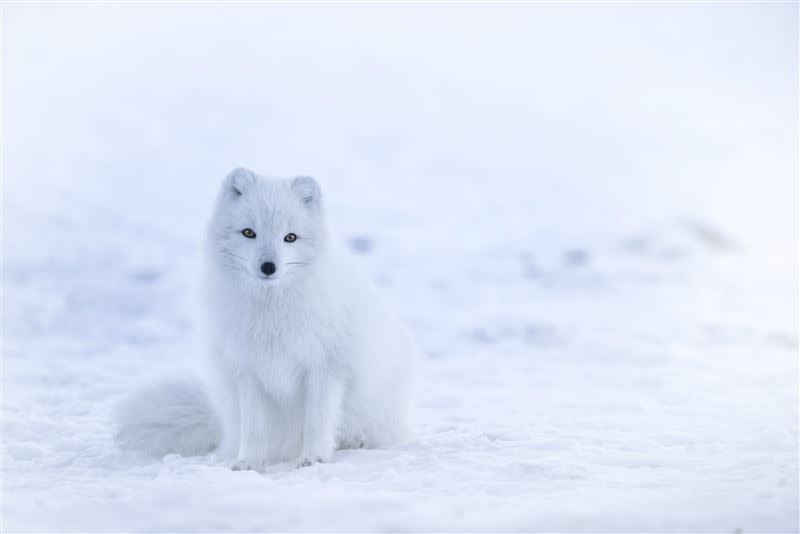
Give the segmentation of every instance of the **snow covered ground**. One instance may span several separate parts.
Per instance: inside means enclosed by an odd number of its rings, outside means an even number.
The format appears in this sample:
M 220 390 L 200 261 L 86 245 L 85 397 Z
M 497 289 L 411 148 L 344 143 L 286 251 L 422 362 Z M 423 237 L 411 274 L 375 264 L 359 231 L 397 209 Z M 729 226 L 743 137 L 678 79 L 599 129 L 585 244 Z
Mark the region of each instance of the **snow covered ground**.
M 32 3 L 3 6 L 2 530 L 13 531 L 482 530 L 790 532 L 798 530 L 798 52 L 797 4 L 420 4 L 39 5 Z M 410 324 L 428 355 L 418 396 L 414 439 L 393 450 L 337 452 L 333 462 L 297 470 L 281 464 L 262 474 L 231 471 L 210 457 L 149 459 L 121 452 L 113 445 L 113 404 L 142 384 L 198 357 L 196 278 L 204 229 L 216 188 L 228 169 L 241 165 L 274 175 L 314 174 L 323 184 L 330 217 L 355 256 Z

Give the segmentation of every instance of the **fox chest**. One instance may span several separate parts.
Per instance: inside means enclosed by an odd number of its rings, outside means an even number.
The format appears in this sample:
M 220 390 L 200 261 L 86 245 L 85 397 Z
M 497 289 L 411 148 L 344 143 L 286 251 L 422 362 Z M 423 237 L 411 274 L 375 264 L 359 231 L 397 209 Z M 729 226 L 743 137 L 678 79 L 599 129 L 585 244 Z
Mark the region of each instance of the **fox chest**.
M 314 333 L 305 329 L 267 325 L 266 327 L 253 329 L 244 354 L 245 359 L 243 363 L 246 369 L 258 376 L 267 394 L 276 399 L 293 398 L 302 387 L 305 376 L 309 370 L 326 366 L 329 359 L 327 348 Z

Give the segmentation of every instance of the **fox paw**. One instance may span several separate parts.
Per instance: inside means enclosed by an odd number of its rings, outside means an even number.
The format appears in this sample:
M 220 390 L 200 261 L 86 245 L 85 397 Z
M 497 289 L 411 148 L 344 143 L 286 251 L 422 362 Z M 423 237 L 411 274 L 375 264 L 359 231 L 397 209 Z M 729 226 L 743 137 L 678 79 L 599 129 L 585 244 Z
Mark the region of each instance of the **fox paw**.
M 250 470 L 255 471 L 261 471 L 263 467 L 257 462 L 240 459 L 235 462 L 230 468 L 234 471 L 246 471 Z
M 321 457 L 313 455 L 301 456 L 296 462 L 296 467 L 299 468 L 310 466 L 317 463 L 321 463 L 324 461 Z
M 340 442 L 339 447 L 341 449 L 356 449 L 367 448 L 365 440 L 364 440 L 359 437 L 355 436 L 347 439 L 344 439 Z

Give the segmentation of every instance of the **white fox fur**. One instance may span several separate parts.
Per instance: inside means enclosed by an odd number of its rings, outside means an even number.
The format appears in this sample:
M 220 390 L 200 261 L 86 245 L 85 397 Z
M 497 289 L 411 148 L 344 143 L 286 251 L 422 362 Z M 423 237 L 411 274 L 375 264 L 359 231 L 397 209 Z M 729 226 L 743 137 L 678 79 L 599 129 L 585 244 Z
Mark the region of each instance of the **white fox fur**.
M 335 448 L 380 447 L 396 443 L 406 435 L 408 402 L 417 350 L 403 327 L 388 314 L 330 236 L 324 218 L 320 190 L 314 179 L 305 176 L 287 180 L 269 180 L 245 169 L 236 169 L 225 178 L 209 228 L 207 270 L 208 319 L 206 327 L 211 359 L 212 409 L 201 386 L 176 383 L 156 386 L 142 392 L 121 405 L 119 440 L 123 445 L 160 455 L 167 453 L 202 454 L 216 447 L 223 458 L 231 458 L 234 469 L 262 469 L 269 463 L 293 459 L 299 466 L 330 459 Z

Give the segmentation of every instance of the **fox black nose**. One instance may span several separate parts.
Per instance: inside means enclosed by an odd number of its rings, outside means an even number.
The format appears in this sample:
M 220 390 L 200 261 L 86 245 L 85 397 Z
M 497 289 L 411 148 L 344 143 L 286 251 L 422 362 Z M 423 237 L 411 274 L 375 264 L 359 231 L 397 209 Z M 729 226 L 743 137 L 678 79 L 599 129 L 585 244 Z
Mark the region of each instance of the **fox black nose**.
M 274 263 L 270 262 L 264 262 L 261 266 L 261 270 L 264 274 L 268 276 L 271 275 L 276 272 L 276 267 Z

